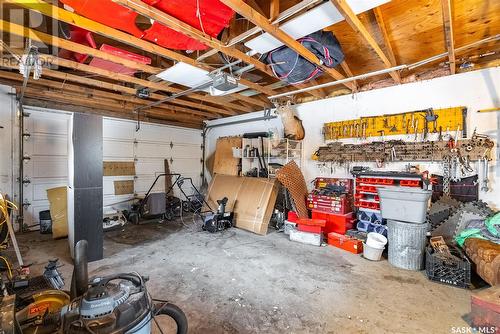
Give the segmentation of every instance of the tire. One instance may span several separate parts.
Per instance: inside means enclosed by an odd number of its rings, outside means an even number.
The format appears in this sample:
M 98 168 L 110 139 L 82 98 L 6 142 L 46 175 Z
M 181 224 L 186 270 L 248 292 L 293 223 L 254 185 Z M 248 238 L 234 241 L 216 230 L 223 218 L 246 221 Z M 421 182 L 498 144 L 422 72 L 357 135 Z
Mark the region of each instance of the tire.
M 182 204 L 182 208 L 183 212 L 187 213 L 191 211 L 191 205 L 189 201 L 183 201 Z
M 133 212 L 129 214 L 128 219 L 129 222 L 135 225 L 138 225 L 139 223 L 139 214 L 135 212 Z
M 166 315 L 172 318 L 175 322 L 177 326 L 177 334 L 187 334 L 188 330 L 188 321 L 186 316 L 182 310 L 176 305 L 169 303 L 167 303 L 162 305 L 160 304 L 155 305 L 156 310 L 155 315 Z
M 172 211 L 168 210 L 167 210 L 164 215 L 164 218 L 169 221 L 172 221 L 174 218 L 174 213 Z

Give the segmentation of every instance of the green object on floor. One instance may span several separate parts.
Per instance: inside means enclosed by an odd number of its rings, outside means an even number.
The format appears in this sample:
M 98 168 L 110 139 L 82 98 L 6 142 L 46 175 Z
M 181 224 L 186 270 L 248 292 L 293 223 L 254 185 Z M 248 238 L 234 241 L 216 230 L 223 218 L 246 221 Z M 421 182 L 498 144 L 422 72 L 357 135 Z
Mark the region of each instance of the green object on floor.
M 474 237 L 472 238 L 488 239 L 484 237 L 483 237 L 480 229 L 475 228 L 473 229 L 467 229 L 461 232 L 460 234 L 455 237 L 455 240 L 460 247 L 463 247 L 464 244 L 466 239 L 469 238 Z
M 492 235 L 496 237 L 500 237 L 500 212 L 485 220 L 485 224 L 488 230 Z

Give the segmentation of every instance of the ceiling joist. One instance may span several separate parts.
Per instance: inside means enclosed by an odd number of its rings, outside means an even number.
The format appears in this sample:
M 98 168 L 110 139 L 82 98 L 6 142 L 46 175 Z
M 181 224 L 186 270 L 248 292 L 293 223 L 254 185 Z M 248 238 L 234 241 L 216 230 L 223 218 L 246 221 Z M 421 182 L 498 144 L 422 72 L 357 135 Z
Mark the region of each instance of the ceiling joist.
M 330 0 L 332 3 L 343 16 L 354 31 L 361 35 L 375 52 L 382 61 L 386 68 L 390 68 L 394 66 L 389 59 L 382 50 L 378 44 L 373 37 L 359 19 L 345 0 Z M 399 73 L 395 72 L 390 72 L 391 77 L 399 84 L 401 80 Z
M 4 3 L 13 4 L 31 10 L 39 12 L 46 16 L 50 17 L 56 20 L 70 24 L 87 30 L 147 52 L 176 61 L 183 62 L 196 67 L 209 71 L 216 70 L 213 67 L 196 61 L 196 60 L 158 45 L 141 39 L 126 33 L 86 18 L 53 5 L 41 0 L 32 0 L 28 1 L 18 0 L 3 0 Z M 259 92 L 264 93 L 269 92 L 267 89 L 251 81 L 241 78 L 240 83 Z M 240 94 L 236 94 L 238 97 Z
M 331 68 L 324 66 L 320 60 L 310 51 L 301 44 L 281 30 L 276 26 L 269 23 L 268 19 L 260 14 L 242 0 L 221 0 L 221 2 L 225 4 L 244 17 L 280 41 L 306 59 L 320 68 L 326 73 L 336 80 L 344 79 L 345 77 L 337 71 Z M 351 83 L 344 83 L 349 88 L 354 90 L 354 85 Z
M 381 7 L 375 7 L 373 10 L 377 23 L 378 26 L 382 34 L 383 39 L 386 49 L 388 58 L 389 58 L 392 67 L 393 67 L 397 66 L 397 62 L 395 56 L 390 40 L 385 23 L 382 12 L 380 8 Z
M 183 91 L 181 89 L 175 88 L 165 84 L 141 79 L 131 76 L 117 73 L 80 63 L 47 55 L 40 55 L 44 57 L 52 64 L 87 72 L 91 74 L 98 75 L 114 80 L 122 81 L 126 83 L 131 82 L 141 86 L 163 91 L 175 94 Z M 63 44 L 66 49 L 74 52 L 85 53 L 86 50 L 92 55 L 99 54 L 94 52 L 99 50 L 92 49 L 76 43 L 71 42 L 26 28 L 19 25 L 0 20 L 0 31 L 5 31 L 14 34 L 59 47 Z M 188 97 L 206 102 L 220 105 L 224 108 L 229 108 L 245 112 L 252 111 L 247 108 L 234 103 L 229 103 L 224 97 L 220 98 L 210 96 L 198 93 L 193 93 Z M 229 115 L 234 115 L 235 113 L 221 108 L 218 113 Z M 121 57 L 111 55 L 107 60 L 115 61 L 113 59 Z M 60 43 L 63 41 L 67 43 Z
M 445 37 L 446 48 L 448 53 L 450 72 L 452 75 L 456 73 L 456 64 L 455 51 L 453 31 L 452 17 L 451 8 L 451 4 L 450 0 L 441 0 L 443 21 L 443 25 Z
M 192 38 L 231 57 L 234 57 L 246 63 L 253 65 L 257 69 L 271 76 L 274 76 L 273 72 L 263 63 L 256 59 L 233 47 L 225 45 L 220 41 L 201 31 L 196 29 L 180 20 L 140 1 L 136 0 L 113 0 L 116 2 L 146 17 L 159 22 L 168 27 L 174 30 L 181 32 L 187 36 Z M 258 86 L 259 91 L 268 95 L 273 95 L 275 92 L 271 89 L 260 86 Z M 249 87 L 255 89 L 255 87 Z

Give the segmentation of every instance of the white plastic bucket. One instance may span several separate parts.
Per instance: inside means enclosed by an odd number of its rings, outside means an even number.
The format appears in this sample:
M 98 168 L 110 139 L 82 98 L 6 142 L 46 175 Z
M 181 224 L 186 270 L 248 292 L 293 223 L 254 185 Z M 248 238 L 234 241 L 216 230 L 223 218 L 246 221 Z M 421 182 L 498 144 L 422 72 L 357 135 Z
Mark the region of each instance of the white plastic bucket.
M 383 249 L 387 243 L 387 238 L 384 236 L 378 233 L 374 232 L 370 232 L 367 236 L 366 244 L 374 248 L 381 248 Z
M 383 252 L 385 247 L 378 248 L 370 246 L 365 243 L 363 243 L 363 257 L 369 260 L 374 261 L 380 261 Z

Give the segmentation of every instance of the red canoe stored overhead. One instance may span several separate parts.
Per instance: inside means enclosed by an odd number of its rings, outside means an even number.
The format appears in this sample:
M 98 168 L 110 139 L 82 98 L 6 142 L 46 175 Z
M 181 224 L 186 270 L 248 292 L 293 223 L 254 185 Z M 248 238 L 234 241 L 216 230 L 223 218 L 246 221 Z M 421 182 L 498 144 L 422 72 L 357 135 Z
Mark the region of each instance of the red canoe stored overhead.
M 61 0 L 61 2 L 73 8 L 75 12 L 88 18 L 106 25 L 129 33 L 137 37 L 154 42 L 166 48 L 181 50 L 205 50 L 207 46 L 181 33 L 175 31 L 161 24 L 154 22 L 150 28 L 143 31 L 137 27 L 136 22 L 138 14 L 128 9 L 109 0 Z M 158 9 L 200 30 L 213 37 L 216 37 L 221 32 L 223 28 L 228 26 L 231 19 L 234 13 L 230 8 L 223 4 L 218 0 L 144 0 L 145 3 Z

